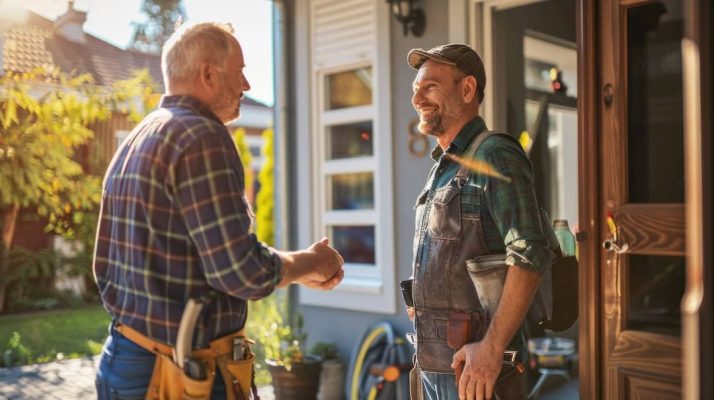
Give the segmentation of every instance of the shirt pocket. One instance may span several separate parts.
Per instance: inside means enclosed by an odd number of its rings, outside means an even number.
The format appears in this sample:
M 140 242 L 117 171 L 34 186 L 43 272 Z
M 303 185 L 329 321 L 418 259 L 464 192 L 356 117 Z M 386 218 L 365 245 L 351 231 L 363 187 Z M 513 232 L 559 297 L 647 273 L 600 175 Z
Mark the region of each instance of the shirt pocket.
M 453 181 L 451 183 L 437 190 L 434 195 L 432 208 L 429 221 L 429 231 L 432 238 L 440 239 L 453 240 L 457 239 L 461 232 L 461 205 L 460 196 L 461 190 Z

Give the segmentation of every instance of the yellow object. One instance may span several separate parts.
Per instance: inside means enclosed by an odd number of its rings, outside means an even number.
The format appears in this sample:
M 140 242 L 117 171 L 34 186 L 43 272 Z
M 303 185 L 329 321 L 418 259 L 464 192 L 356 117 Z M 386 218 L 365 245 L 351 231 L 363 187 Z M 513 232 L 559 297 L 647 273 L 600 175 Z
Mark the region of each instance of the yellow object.
M 128 339 L 148 351 L 156 354 L 156 361 L 145 400 L 198 399 L 209 399 L 212 390 L 216 372 L 220 372 L 225 382 L 228 400 L 244 400 L 249 398 L 253 379 L 253 365 L 255 358 L 254 353 L 250 352 L 244 360 L 232 360 L 233 342 L 234 337 L 243 337 L 244 330 L 211 341 L 208 348 L 192 351 L 192 357 L 200 360 L 205 363 L 207 372 L 207 379 L 201 380 L 195 380 L 188 377 L 172 359 L 173 348 L 163 343 L 155 341 L 126 325 L 118 324 L 115 329 Z
M 375 339 L 385 332 L 385 328 L 380 326 L 369 334 L 360 348 L 355 365 L 352 380 L 351 391 L 349 400 L 359 400 L 359 374 L 362 369 L 365 357 L 367 352 Z M 375 398 L 376 396 L 376 388 L 373 387 L 369 397 L 372 398 L 372 390 L 374 393 Z
M 616 241 L 617 239 L 617 227 L 612 216 L 610 214 L 607 218 L 607 225 L 614 240 Z
M 520 135 L 519 137 L 519 141 L 522 147 L 526 153 L 528 153 L 533 143 L 533 141 L 528 131 L 527 130 L 523 130 Z
M 493 166 L 486 162 L 478 160 L 460 157 L 449 153 L 444 154 L 449 158 L 475 172 L 480 173 L 484 175 L 491 176 L 509 183 L 510 183 L 512 179 L 498 172 Z

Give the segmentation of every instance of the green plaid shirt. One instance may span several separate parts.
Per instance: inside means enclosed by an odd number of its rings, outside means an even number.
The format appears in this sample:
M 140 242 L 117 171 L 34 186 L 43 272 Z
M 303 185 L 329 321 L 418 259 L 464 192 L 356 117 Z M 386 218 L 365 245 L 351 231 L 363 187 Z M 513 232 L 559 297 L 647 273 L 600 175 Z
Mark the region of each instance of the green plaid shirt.
M 154 339 L 171 345 L 175 343 L 178 325 L 187 300 L 211 292 L 218 294 L 204 312 L 196 331 L 196 345 L 204 348 L 210 340 L 243 328 L 247 314 L 246 300 L 262 298 L 271 293 L 281 278 L 282 266 L 279 257 L 262 244 L 250 233 L 251 213 L 244 197 L 244 172 L 232 138 L 222 122 L 197 100 L 187 96 L 164 96 L 158 109 L 145 118 L 129 135 L 112 160 L 104 179 L 94 263 L 94 273 L 103 303 L 115 321 L 128 325 Z
M 507 253 L 507 264 L 542 272 L 551 266 L 552 253 L 541 227 L 539 209 L 534 190 L 533 175 L 530 162 L 522 149 L 509 140 L 495 136 L 486 140 L 476 152 L 475 159 L 488 163 L 501 174 L 511 179 L 510 183 L 497 178 L 478 173 L 470 174 L 468 181 L 464 186 L 461 199 L 462 213 L 480 213 L 484 237 L 487 246 L 491 254 Z M 455 177 L 460 165 L 444 156 L 444 152 L 438 144 L 430 154 L 436 163 L 432 168 L 425 188 L 433 191 L 448 184 Z M 476 136 L 487 129 L 483 118 L 477 117 L 465 126 L 453 141 L 446 152 L 463 157 L 474 158 L 474 155 L 462 154 Z M 428 253 L 428 243 L 421 246 L 420 262 Z

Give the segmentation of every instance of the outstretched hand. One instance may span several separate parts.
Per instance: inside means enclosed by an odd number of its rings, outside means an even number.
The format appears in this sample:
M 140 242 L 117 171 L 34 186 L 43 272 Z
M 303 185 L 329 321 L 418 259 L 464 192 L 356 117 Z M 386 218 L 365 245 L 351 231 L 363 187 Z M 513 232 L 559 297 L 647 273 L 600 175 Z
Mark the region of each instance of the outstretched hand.
M 300 259 L 298 267 L 302 272 L 295 281 L 308 287 L 321 290 L 330 290 L 337 286 L 342 280 L 344 276 L 344 272 L 343 268 L 344 260 L 340 254 L 333 248 L 329 246 L 329 239 L 325 237 L 313 244 L 305 250 L 304 258 Z

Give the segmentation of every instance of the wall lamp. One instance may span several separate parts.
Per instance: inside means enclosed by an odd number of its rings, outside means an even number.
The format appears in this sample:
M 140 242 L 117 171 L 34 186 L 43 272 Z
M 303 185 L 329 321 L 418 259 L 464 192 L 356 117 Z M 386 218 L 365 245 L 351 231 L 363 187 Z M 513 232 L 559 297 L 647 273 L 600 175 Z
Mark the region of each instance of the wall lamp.
M 407 36 L 409 31 L 416 37 L 422 36 L 424 32 L 426 23 L 426 17 L 423 10 L 414 6 L 414 0 L 387 0 L 391 7 L 391 12 L 397 20 L 403 24 L 404 31 L 404 35 Z

